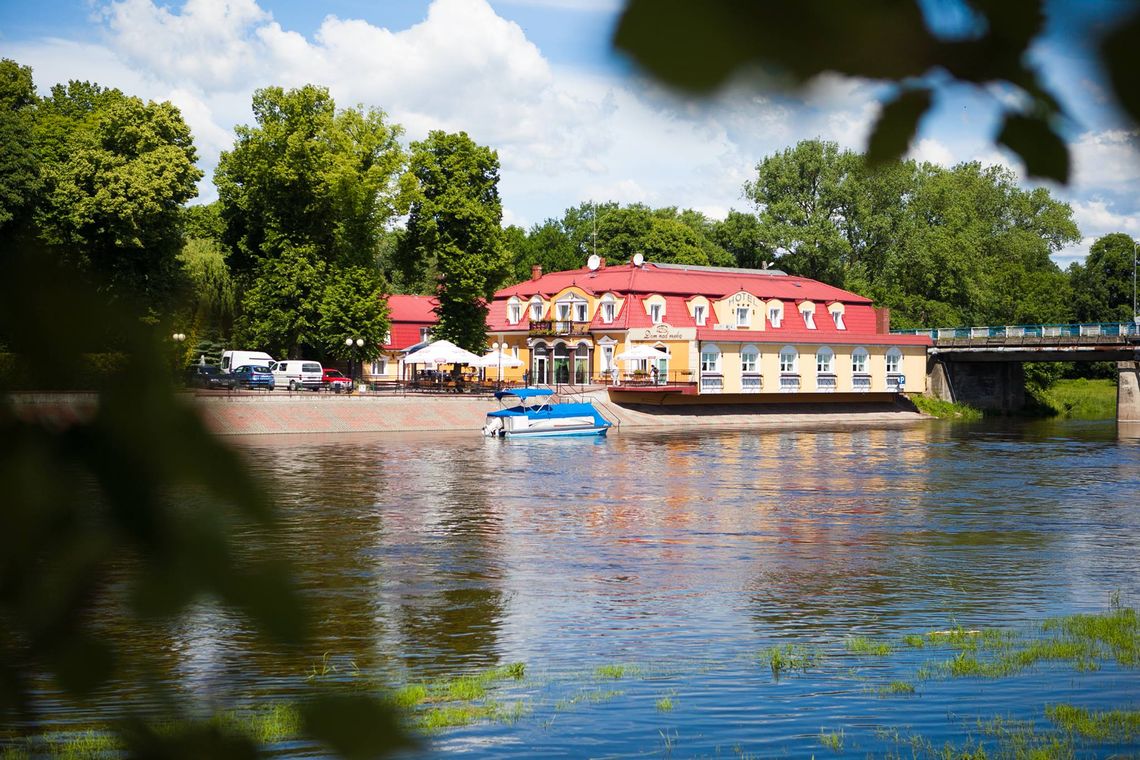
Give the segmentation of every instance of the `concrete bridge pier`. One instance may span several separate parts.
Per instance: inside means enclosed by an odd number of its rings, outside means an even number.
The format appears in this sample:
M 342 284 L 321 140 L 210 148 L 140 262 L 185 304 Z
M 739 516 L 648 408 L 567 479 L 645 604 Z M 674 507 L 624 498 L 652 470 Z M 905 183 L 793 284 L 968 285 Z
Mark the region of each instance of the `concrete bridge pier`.
M 1019 362 L 967 361 L 945 361 L 933 359 L 928 370 L 928 392 L 934 397 L 948 401 L 967 404 L 984 411 L 1008 414 L 1021 410 L 1025 404 L 1025 376 L 1023 364 Z
M 1118 377 L 1117 418 L 1118 423 L 1140 425 L 1140 361 L 1122 361 L 1117 363 Z

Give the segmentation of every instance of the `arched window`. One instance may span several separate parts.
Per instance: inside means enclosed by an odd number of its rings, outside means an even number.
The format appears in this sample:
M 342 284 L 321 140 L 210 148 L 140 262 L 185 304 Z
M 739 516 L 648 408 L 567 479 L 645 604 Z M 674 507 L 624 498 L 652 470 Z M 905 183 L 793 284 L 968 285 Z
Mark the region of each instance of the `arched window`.
M 794 374 L 798 372 L 798 351 L 792 346 L 786 346 L 781 349 L 779 356 L 780 373 L 790 374 Z
M 834 352 L 828 347 L 825 346 L 818 349 L 816 353 L 816 369 L 817 373 L 826 374 L 832 374 L 834 371 Z
M 901 373 L 901 368 L 902 354 L 901 350 L 896 347 L 891 347 L 886 353 L 886 371 L 888 375 L 897 374 Z
M 608 324 L 612 323 L 616 317 L 616 305 L 614 295 L 607 293 L 602 297 L 600 305 L 601 318 L 603 323 Z
M 701 349 L 701 378 L 700 389 L 701 393 L 719 393 L 723 391 L 723 376 L 721 372 L 721 350 L 714 344 L 706 344 Z
M 755 345 L 748 344 L 742 347 L 740 352 L 741 372 L 741 391 L 749 393 L 761 391 L 761 378 L 759 371 L 760 352 Z
M 866 374 L 868 371 L 868 363 L 869 355 L 867 350 L 862 347 L 856 347 L 852 353 L 852 370 L 853 374 Z
M 530 302 L 530 317 L 531 321 L 537 321 L 541 320 L 543 312 L 543 303 L 541 298 L 535 295 Z
M 507 312 L 508 322 L 513 325 L 520 323 L 522 316 L 522 306 L 517 297 L 513 297 L 508 301 Z

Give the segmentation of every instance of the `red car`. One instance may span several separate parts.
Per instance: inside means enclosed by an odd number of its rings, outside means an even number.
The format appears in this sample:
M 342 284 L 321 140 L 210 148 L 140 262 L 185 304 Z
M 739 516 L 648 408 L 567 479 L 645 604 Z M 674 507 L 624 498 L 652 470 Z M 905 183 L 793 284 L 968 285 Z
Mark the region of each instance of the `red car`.
M 352 381 L 338 370 L 326 368 L 323 370 L 322 383 L 323 387 L 336 393 L 347 392 L 351 392 L 352 388 Z

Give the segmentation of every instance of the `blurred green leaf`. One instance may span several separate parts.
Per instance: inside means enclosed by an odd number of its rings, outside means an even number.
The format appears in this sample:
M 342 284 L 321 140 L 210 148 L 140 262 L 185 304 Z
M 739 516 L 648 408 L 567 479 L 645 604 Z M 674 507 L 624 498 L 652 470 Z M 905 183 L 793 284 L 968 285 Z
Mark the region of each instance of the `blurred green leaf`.
M 415 746 L 400 725 L 398 715 L 392 707 L 376 698 L 365 695 L 327 694 L 313 699 L 302 706 L 301 711 L 306 733 L 323 742 L 345 758 L 372 758 L 387 755 L 396 750 L 407 749 Z
M 1101 49 L 1104 64 L 1118 101 L 1134 122 L 1140 122 L 1140 50 L 1137 43 L 1140 38 L 1140 14 L 1136 14 L 1126 23 L 1122 24 L 1104 38 Z
M 1023 158 L 1029 176 L 1051 179 L 1064 183 L 1068 182 L 1070 167 L 1067 146 L 1061 138 L 1043 119 L 1008 113 L 997 139 L 999 143 L 1008 147 Z
M 867 156 L 867 163 L 873 166 L 900 159 L 906 152 L 916 132 L 920 120 L 930 107 L 932 94 L 929 89 L 921 88 L 903 91 L 896 99 L 885 104 L 875 125 L 868 143 Z

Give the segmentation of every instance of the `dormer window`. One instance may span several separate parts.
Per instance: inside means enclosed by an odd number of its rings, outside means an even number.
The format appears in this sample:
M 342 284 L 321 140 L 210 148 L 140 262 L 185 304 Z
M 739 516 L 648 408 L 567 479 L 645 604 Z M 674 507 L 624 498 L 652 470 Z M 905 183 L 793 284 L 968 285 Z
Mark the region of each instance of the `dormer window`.
M 704 305 L 694 306 L 694 320 L 696 325 L 703 326 L 706 324 L 706 309 Z
M 533 321 L 541 320 L 543 307 L 541 300 L 536 298 L 530 302 L 530 319 Z
M 838 310 L 834 310 L 830 312 L 837 330 L 846 330 L 845 324 L 843 318 L 843 313 Z
M 601 318 L 604 323 L 609 324 L 613 322 L 615 318 L 616 305 L 612 299 L 604 300 L 601 304 Z
M 782 309 L 777 306 L 769 307 L 768 316 L 770 324 L 775 328 L 779 328 L 782 320 Z
M 649 309 L 649 314 L 652 324 L 661 324 L 663 315 L 663 308 L 661 304 L 650 304 Z
M 814 311 L 810 310 L 805 310 L 801 312 L 807 329 L 817 329 L 814 321 Z
M 521 319 L 522 313 L 522 308 L 521 304 L 515 303 L 508 304 L 508 320 L 510 324 L 518 324 Z
M 749 307 L 738 307 L 736 310 L 736 328 L 748 328 L 750 324 L 750 313 L 751 311 Z
M 574 320 L 578 322 L 586 322 L 587 318 L 588 304 L 584 301 L 576 301 L 574 304 Z

